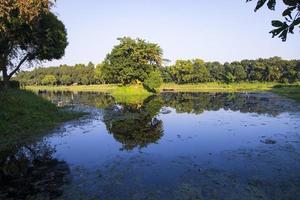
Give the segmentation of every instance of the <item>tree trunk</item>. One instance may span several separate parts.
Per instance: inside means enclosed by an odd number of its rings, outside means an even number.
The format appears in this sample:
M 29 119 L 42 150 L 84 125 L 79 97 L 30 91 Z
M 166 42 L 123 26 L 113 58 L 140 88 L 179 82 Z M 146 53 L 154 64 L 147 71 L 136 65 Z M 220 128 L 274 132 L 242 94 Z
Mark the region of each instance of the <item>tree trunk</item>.
M 2 70 L 3 80 L 3 85 L 4 89 L 8 89 L 9 85 L 9 80 L 10 78 L 7 73 L 7 68 L 5 67 L 4 66 Z

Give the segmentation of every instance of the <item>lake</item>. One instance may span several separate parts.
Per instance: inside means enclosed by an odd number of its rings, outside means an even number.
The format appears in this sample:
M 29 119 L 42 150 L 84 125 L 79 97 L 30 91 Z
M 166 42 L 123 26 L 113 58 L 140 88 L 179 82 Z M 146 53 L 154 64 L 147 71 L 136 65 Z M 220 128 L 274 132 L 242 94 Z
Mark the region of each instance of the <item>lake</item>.
M 11 175 L 12 179 L 6 182 L 5 188 L 0 189 L 0 199 L 10 195 L 14 198 L 47 199 L 80 199 L 141 200 L 164 199 L 168 200 L 225 199 L 300 199 L 300 103 L 269 93 L 164 93 L 146 98 L 134 103 L 117 102 L 114 97 L 106 93 L 72 92 L 44 92 L 38 94 L 61 106 L 67 106 L 75 110 L 83 110 L 90 113 L 81 119 L 63 124 L 49 135 L 34 143 L 0 152 L 1 159 L 6 161 L 2 164 Z

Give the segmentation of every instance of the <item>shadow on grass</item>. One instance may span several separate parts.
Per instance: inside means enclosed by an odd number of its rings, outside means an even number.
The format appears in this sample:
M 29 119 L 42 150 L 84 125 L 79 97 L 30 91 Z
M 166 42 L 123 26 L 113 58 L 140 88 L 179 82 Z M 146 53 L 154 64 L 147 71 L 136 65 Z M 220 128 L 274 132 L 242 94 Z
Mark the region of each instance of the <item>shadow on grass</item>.
M 271 90 L 271 92 L 275 93 L 279 95 L 293 99 L 299 102 L 300 102 L 300 85 L 289 85 L 277 84 L 279 85 L 275 85 Z

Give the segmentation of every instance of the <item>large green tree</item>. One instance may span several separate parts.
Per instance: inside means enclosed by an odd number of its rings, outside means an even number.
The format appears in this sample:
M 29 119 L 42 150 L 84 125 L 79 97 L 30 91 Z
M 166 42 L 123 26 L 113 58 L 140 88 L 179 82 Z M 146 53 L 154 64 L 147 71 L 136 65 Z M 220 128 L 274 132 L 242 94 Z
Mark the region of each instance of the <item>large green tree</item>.
M 111 53 L 108 54 L 105 59 L 101 68 L 101 73 L 107 83 L 121 83 L 125 85 L 137 80 L 142 82 L 149 76 L 150 72 L 160 69 L 159 68 L 162 64 L 162 49 L 156 44 L 147 42 L 141 39 L 133 39 L 128 37 L 118 38 L 120 43 L 112 49 Z
M 284 16 L 284 21 L 280 20 L 273 20 L 272 22 L 272 26 L 276 27 L 275 28 L 274 30 L 270 31 L 273 37 L 277 36 L 283 40 L 281 41 L 286 41 L 287 37 L 289 33 L 293 34 L 294 32 L 295 27 L 296 27 L 300 28 L 300 0 L 282 0 L 284 4 L 286 7 L 284 11 L 282 13 L 283 18 Z M 257 0 L 257 4 L 255 8 L 255 11 L 259 10 L 262 7 L 267 3 L 267 7 L 271 10 L 275 10 L 277 0 Z M 246 0 L 246 2 L 253 1 L 251 0 Z
M 20 70 L 21 66 L 26 63 L 30 63 L 61 58 L 64 54 L 67 43 L 67 33 L 64 25 L 50 10 L 53 1 L 39 0 L 23 1 L 25 0 L 12 0 L 8 1 L 4 0 L 0 0 L 0 46 L 0 69 L 2 72 L 2 78 L 6 86 L 13 75 Z

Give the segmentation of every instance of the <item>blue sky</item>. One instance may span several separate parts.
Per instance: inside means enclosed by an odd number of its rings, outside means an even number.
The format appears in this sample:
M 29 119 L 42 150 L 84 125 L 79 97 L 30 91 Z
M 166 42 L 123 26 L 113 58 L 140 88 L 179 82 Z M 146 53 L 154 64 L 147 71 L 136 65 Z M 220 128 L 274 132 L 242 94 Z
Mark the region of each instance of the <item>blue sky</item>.
M 279 4 L 275 12 L 270 11 L 266 8 L 254 13 L 255 1 L 246 4 L 244 0 L 217 0 L 213 1 L 195 0 L 108 0 L 90 0 L 80 1 L 58 0 L 54 11 L 65 24 L 68 32 L 69 45 L 66 50 L 65 56 L 60 60 L 44 63 L 44 66 L 50 66 L 64 64 L 86 63 L 90 61 L 99 64 L 118 42 L 116 38 L 126 36 L 143 38 L 148 41 L 158 43 L 164 51 L 164 57 L 173 61 L 180 59 L 202 58 L 206 61 L 218 61 L 222 62 L 263 57 L 280 56 L 286 59 L 300 59 L 299 30 L 294 35 L 290 35 L 287 42 L 283 43 L 280 39 L 272 39 L 268 32 L 272 29 L 271 24 L 271 19 L 281 19 L 280 14 L 284 7 Z

